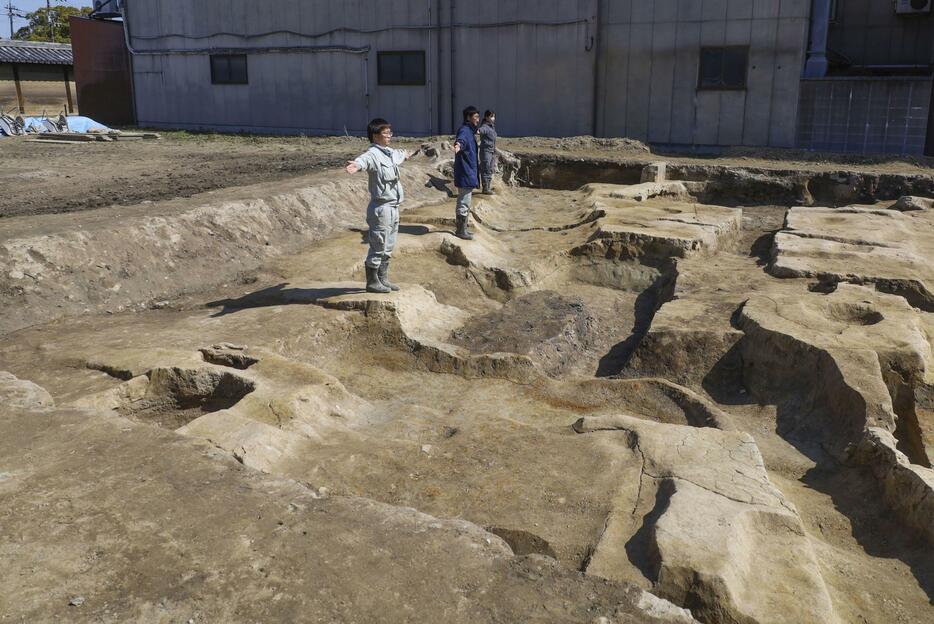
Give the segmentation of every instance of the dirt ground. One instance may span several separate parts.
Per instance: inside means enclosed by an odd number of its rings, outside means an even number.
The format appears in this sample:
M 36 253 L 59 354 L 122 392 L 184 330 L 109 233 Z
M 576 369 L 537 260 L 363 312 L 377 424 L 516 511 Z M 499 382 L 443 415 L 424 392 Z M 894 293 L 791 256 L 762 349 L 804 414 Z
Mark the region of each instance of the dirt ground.
M 142 202 L 190 196 L 215 189 L 274 181 L 336 167 L 366 148 L 366 140 L 356 137 L 268 137 L 161 131 L 162 140 L 64 145 L 45 145 L 25 142 L 25 138 L 3 138 L 0 145 L 0 217 L 72 212 L 112 205 L 133 205 Z M 737 167 L 793 168 L 818 171 L 840 169 L 904 173 L 930 173 L 934 168 L 934 159 L 870 157 L 815 154 L 790 150 L 733 149 L 720 156 L 688 156 L 673 154 L 653 154 L 639 141 L 583 137 L 558 139 L 528 137 L 501 139 L 502 148 L 519 152 L 564 154 L 582 157 L 689 162 Z M 414 148 L 429 139 L 398 137 L 399 144 Z
M 0 198 L 0 217 L 71 212 L 113 205 L 132 205 L 142 202 L 190 196 L 214 189 L 279 180 L 339 165 L 366 147 L 365 141 L 357 138 L 273 138 L 163 132 L 161 140 L 65 145 L 27 143 L 23 137 L 7 138 L 0 144 L 0 188 L 5 189 Z
M 882 302 L 884 315 L 846 314 L 850 302 L 833 299 L 834 321 L 807 309 L 811 344 L 779 361 L 800 327 L 775 312 L 788 335 L 740 330 L 740 316 L 752 298 L 825 303 L 834 289 L 808 275 L 774 276 L 768 266 L 790 207 L 778 201 L 712 203 L 696 183 L 578 184 L 571 190 L 507 186 L 474 199 L 471 242 L 453 236 L 453 199 L 432 183 L 445 173 L 445 159 L 422 154 L 404 167 L 407 201 L 390 275 L 402 290 L 384 296 L 364 292 L 364 176 L 337 175 L 339 165 L 366 147 L 356 138 L 259 138 L 163 133 L 163 140 L 69 146 L 0 142 L 0 252 L 0 298 L 24 316 L 0 341 L 0 369 L 42 387 L 15 386 L 49 398 L 33 412 L 0 411 L 0 568 L 0 621 L 218 621 L 382 621 L 693 622 L 678 609 L 689 608 L 700 622 L 925 624 L 934 620 L 934 557 L 920 520 L 886 499 L 885 464 L 848 465 L 831 448 L 844 435 L 822 397 L 852 373 L 873 407 L 889 401 L 879 368 L 865 367 L 859 337 L 892 325 L 921 326 L 908 340 L 891 340 L 905 383 L 930 384 L 911 377 L 930 355 L 931 314 L 860 285 L 858 311 Z M 714 159 L 666 155 L 665 160 L 737 167 L 934 175 L 933 162 L 735 151 Z M 521 153 L 650 162 L 660 158 L 635 141 L 525 138 L 503 140 L 502 148 Z M 857 220 L 871 214 L 848 208 L 837 216 L 858 249 L 872 246 Z M 758 394 L 749 368 L 764 363 L 767 377 L 790 396 Z M 805 356 L 831 358 L 820 333 L 832 334 L 840 375 L 819 370 Z M 679 607 L 662 615 L 629 597 L 651 591 Z M 890 255 L 930 267 L 926 239 L 916 235 L 917 246 Z M 788 421 L 830 421 L 828 439 Z M 927 212 L 896 213 L 903 234 Z M 160 291 L 162 280 L 190 286 Z M 895 214 L 880 202 L 872 216 Z

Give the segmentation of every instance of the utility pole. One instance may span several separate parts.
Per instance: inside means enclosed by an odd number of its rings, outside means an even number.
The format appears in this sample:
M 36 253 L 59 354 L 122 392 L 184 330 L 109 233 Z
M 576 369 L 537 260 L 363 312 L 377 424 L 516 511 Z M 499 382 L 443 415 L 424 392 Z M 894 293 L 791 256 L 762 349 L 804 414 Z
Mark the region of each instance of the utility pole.
M 53 25 L 51 9 L 51 0 L 46 0 L 47 6 L 47 19 L 49 31 L 49 40 L 54 43 L 55 40 L 54 37 Z
M 12 4 L 12 0 L 8 0 L 6 7 L 7 13 L 9 19 L 10 35 L 10 39 L 13 39 L 14 33 L 13 26 L 14 11 L 19 11 Z

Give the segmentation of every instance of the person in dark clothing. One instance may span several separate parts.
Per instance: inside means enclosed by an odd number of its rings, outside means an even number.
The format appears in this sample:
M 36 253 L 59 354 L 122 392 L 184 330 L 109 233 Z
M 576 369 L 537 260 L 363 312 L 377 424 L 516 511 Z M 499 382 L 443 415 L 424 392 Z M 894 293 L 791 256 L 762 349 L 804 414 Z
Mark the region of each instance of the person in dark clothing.
M 496 167 L 496 150 L 497 132 L 495 128 L 495 122 L 496 116 L 494 111 L 488 110 L 484 113 L 483 121 L 478 130 L 480 138 L 479 149 L 479 170 L 482 189 L 482 194 L 493 195 L 492 182 Z
M 475 136 L 480 122 L 479 110 L 475 107 L 470 106 L 463 110 L 464 121 L 457 133 L 454 146 L 455 157 L 454 166 L 454 183 L 458 190 L 458 196 L 456 206 L 456 217 L 457 227 L 456 236 L 470 241 L 473 237 L 468 228 L 468 224 L 473 190 L 479 186 L 478 175 L 478 148 Z

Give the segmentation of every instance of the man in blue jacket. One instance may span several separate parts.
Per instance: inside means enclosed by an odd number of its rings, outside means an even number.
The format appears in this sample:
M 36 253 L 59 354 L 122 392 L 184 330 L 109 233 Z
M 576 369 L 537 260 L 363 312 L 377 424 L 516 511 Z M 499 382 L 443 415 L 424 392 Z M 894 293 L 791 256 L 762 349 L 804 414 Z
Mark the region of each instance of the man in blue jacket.
M 456 209 L 457 237 L 467 240 L 472 240 L 473 236 L 468 229 L 468 222 L 473 190 L 479 186 L 478 173 L 478 149 L 476 141 L 476 135 L 480 121 L 480 113 L 476 107 L 468 106 L 463 112 L 464 122 L 457 133 L 454 148 L 455 155 L 454 170 L 454 183 L 458 190 Z

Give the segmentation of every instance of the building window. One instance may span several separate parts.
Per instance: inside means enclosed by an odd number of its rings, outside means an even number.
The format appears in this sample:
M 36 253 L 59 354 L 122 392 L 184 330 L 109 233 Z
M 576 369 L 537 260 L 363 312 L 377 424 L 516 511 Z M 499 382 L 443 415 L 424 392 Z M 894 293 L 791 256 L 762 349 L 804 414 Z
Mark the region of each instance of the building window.
M 378 52 L 378 85 L 386 85 L 422 86 L 426 84 L 425 51 L 403 51 L 401 52 Z
M 247 63 L 247 56 L 244 54 L 237 54 L 233 55 L 213 55 L 210 57 L 211 69 L 211 78 L 212 84 L 248 84 Z
M 735 46 L 733 47 L 709 47 L 701 48 L 699 77 L 698 84 L 698 89 L 744 89 L 746 85 L 746 79 L 749 48 L 745 46 Z

